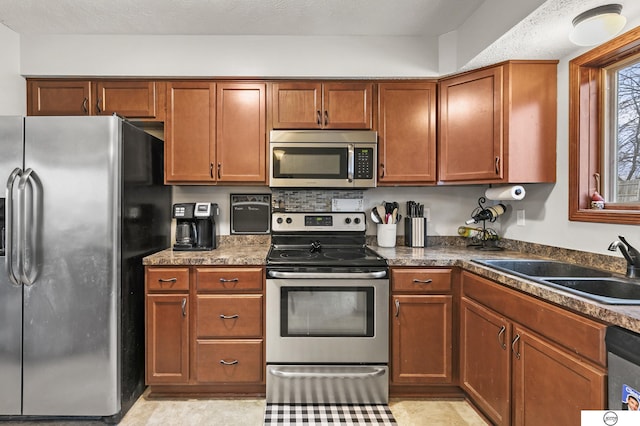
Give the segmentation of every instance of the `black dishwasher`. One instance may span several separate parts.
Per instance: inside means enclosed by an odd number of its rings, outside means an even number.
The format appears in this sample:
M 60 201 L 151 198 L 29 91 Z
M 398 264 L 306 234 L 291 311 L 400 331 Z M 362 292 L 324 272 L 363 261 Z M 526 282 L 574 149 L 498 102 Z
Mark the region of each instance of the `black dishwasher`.
M 608 409 L 613 410 L 631 410 L 638 411 L 640 403 L 640 334 L 616 326 L 612 326 L 607 329 L 605 341 L 606 341 L 608 366 Z

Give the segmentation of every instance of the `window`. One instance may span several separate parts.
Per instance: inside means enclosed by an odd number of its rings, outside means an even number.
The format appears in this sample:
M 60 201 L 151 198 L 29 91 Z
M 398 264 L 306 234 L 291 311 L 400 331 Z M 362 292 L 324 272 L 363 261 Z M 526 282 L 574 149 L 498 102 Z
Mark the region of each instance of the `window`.
M 569 219 L 579 221 L 628 224 L 640 224 L 640 199 L 638 189 L 640 185 L 640 94 L 640 26 L 570 61 L 569 72 Z M 597 210 L 589 208 L 593 191 L 603 192 L 605 197 L 605 210 Z
M 636 55 L 629 59 L 605 69 L 605 94 L 604 111 L 605 125 L 603 158 L 604 158 L 603 168 L 606 185 L 603 189 L 606 202 L 613 203 L 640 204 L 640 56 Z

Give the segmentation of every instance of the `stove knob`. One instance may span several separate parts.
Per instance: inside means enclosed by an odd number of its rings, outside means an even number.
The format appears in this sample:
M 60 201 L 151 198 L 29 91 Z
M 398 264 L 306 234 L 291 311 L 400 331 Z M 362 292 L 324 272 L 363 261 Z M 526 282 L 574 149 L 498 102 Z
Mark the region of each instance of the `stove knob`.
M 346 219 L 345 217 L 345 222 L 346 224 L 350 224 L 351 222 L 351 218 L 347 217 Z
M 278 217 L 276 221 L 278 224 L 282 224 L 283 223 L 283 219 L 280 217 Z
M 292 218 L 288 217 L 286 220 L 287 225 L 288 224 L 291 224 L 292 222 Z
M 356 224 L 359 224 L 360 222 L 360 218 L 356 217 L 354 220 L 355 225 Z

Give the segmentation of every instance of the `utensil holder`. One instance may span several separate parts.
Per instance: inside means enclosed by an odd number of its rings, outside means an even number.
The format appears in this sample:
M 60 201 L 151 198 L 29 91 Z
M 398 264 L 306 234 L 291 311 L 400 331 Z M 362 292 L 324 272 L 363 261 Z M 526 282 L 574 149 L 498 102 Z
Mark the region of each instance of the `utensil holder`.
M 383 247 L 396 247 L 396 224 L 377 224 L 377 242 L 378 246 Z
M 425 217 L 408 217 L 404 219 L 405 230 L 404 234 L 405 240 L 405 245 L 411 247 L 426 247 L 427 243 L 427 222 Z

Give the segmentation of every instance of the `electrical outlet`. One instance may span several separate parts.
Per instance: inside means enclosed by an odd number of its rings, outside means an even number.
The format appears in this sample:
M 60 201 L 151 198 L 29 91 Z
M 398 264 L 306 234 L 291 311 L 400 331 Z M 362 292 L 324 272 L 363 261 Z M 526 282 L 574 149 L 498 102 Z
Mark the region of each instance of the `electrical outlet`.
M 430 208 L 426 207 L 424 207 L 424 217 L 426 218 L 426 222 L 430 222 L 431 221 L 430 214 Z
M 525 211 L 524 209 L 521 209 L 517 210 L 517 226 L 525 226 Z

